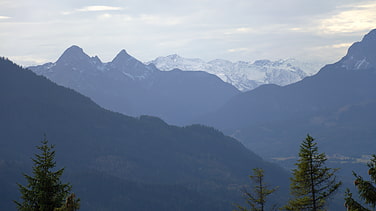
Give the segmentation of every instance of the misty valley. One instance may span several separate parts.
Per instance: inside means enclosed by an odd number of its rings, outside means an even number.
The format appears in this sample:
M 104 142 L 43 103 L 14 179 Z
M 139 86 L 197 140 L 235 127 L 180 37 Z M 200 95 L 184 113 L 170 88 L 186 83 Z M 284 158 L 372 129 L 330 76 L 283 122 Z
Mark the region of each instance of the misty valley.
M 111 62 L 103 62 L 96 56 L 88 56 L 80 46 L 74 45 L 65 50 L 56 61 L 36 66 L 22 67 L 3 57 L 0 61 L 0 210 L 131 210 L 182 211 L 205 210 L 371 210 L 375 206 L 376 146 L 376 30 L 371 30 L 362 40 L 351 45 L 346 55 L 336 63 L 326 65 L 319 70 L 313 64 L 302 64 L 292 60 L 259 60 L 253 63 L 216 60 L 208 62 L 198 59 L 187 59 L 174 55 L 143 63 L 122 49 Z M 44 209 L 32 200 L 44 194 L 42 184 L 48 176 L 55 181 L 61 192 L 55 206 Z M 53 172 L 63 168 L 63 172 L 41 176 L 48 167 Z M 52 192 L 46 198 L 52 198 Z

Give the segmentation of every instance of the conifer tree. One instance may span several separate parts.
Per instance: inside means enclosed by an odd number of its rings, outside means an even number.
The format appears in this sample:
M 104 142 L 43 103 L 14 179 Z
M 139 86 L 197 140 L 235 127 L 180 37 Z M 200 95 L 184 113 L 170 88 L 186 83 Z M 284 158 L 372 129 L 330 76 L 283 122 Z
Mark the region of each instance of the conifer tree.
M 44 139 L 41 143 L 41 145 L 36 148 L 40 150 L 40 154 L 35 154 L 35 158 L 31 158 L 35 165 L 32 168 L 32 176 L 24 174 L 28 184 L 25 186 L 18 184 L 21 195 L 22 202 L 15 201 L 18 210 L 25 211 L 52 211 L 56 208 L 59 208 L 63 206 L 64 201 L 70 192 L 71 188 L 71 184 L 65 184 L 61 182 L 60 178 L 63 174 L 64 168 L 54 171 L 56 164 L 54 159 L 55 157 L 54 145 L 49 145 L 45 136 Z
M 74 193 L 71 193 L 67 198 L 64 204 L 59 208 L 55 208 L 54 211 L 75 211 L 79 209 L 80 208 L 80 204 L 79 203 L 80 199 L 76 199 L 76 197 Z
M 269 189 L 268 185 L 264 182 L 264 170 L 260 168 L 257 168 L 253 169 L 253 173 L 254 174 L 249 176 L 252 181 L 254 184 L 253 188 L 253 192 L 251 193 L 246 190 L 244 192 L 247 202 L 251 209 L 249 210 L 254 211 L 264 211 L 266 206 L 266 200 L 267 196 L 271 194 L 277 190 L 277 188 Z M 237 208 L 241 211 L 247 211 L 248 209 L 237 204 Z
M 324 153 L 319 153 L 317 145 L 309 134 L 300 146 L 299 158 L 296 164 L 296 169 L 293 170 L 293 176 L 291 180 L 290 190 L 293 197 L 284 208 L 287 210 L 305 210 L 316 211 L 325 209 L 327 201 L 341 185 L 341 181 L 337 183 L 335 173 L 338 169 L 332 169 L 325 166 L 325 162 L 327 159 Z
M 360 199 L 364 200 L 365 204 L 369 205 L 373 208 L 375 208 L 376 206 L 376 172 L 376 155 L 373 155 L 370 162 L 368 164 L 369 169 L 368 173 L 371 177 L 371 181 L 364 180 L 361 176 L 357 175 L 354 171 L 353 173 L 356 178 L 354 182 L 355 185 L 358 190 L 359 195 Z M 348 211 L 365 211 L 372 210 L 364 206 L 352 198 L 352 193 L 347 189 L 346 193 L 345 194 L 345 205 Z

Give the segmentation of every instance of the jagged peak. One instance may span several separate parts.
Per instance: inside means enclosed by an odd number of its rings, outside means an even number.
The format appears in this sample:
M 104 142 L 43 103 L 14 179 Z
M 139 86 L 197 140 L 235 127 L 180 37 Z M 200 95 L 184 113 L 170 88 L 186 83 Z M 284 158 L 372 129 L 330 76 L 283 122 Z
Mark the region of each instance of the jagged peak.
M 116 70 L 117 72 L 121 72 L 128 75 L 129 73 L 133 77 L 143 78 L 147 76 L 149 72 L 155 70 L 151 67 L 147 67 L 146 65 L 130 55 L 123 49 L 116 56 L 110 63 L 112 70 Z
M 273 62 L 267 59 L 263 59 L 261 60 L 257 60 L 253 62 L 253 65 L 260 66 L 269 65 Z
M 66 49 L 63 54 L 85 54 L 82 48 L 76 45 L 72 45 L 72 46 Z
M 59 58 L 57 61 L 57 63 L 61 62 L 70 61 L 81 60 L 90 59 L 90 57 L 85 53 L 84 53 L 83 49 L 76 45 L 72 45 L 71 47 L 67 48 Z
M 164 62 L 162 61 L 178 63 L 179 62 L 200 62 L 204 63 L 206 62 L 201 59 L 197 58 L 187 58 L 183 57 L 178 54 L 172 54 L 170 55 L 157 57 L 156 59 L 149 62 L 147 63 L 160 62 Z
M 174 60 L 178 59 L 182 59 L 183 58 L 179 55 L 177 54 L 173 54 L 169 55 L 166 57 Z
M 136 60 L 134 59 L 136 58 L 134 58 L 130 55 L 129 55 L 125 49 L 122 49 L 115 57 L 112 61 L 112 63 L 118 63 L 125 60 L 126 61 L 130 59 Z
M 102 62 L 98 56 L 93 56 L 95 57 L 91 57 L 91 59 L 92 63 L 97 64 L 102 64 Z
M 368 34 L 367 34 L 363 37 L 362 42 L 367 41 L 365 42 L 369 41 L 373 41 L 376 42 L 376 29 L 371 30 Z
M 360 42 L 356 42 L 350 46 L 347 53 L 345 57 L 342 58 L 339 62 L 343 68 L 350 70 L 368 69 L 376 67 L 376 29 L 373 29 L 363 37 L 363 38 Z

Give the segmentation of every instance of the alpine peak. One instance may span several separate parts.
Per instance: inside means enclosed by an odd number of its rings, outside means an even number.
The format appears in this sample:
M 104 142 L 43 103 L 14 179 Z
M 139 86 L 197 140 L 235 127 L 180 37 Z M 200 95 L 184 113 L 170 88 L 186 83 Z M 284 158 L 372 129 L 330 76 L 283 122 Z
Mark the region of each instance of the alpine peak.
M 376 68 L 376 29 L 372 29 L 368 34 L 366 34 L 360 42 L 356 42 L 349 48 L 346 56 L 342 58 L 339 62 L 343 68 L 345 68 L 349 70 L 356 70 Z
M 86 54 L 84 53 L 83 49 L 75 45 L 72 45 L 72 46 L 65 50 L 64 52 L 59 58 L 56 63 L 64 63 L 68 61 L 70 62 L 73 61 L 80 61 L 90 59 L 90 57 Z
M 117 63 L 124 60 L 128 60 L 132 58 L 133 58 L 133 57 L 129 55 L 126 51 L 127 50 L 122 49 L 116 56 L 112 61 L 113 63 Z

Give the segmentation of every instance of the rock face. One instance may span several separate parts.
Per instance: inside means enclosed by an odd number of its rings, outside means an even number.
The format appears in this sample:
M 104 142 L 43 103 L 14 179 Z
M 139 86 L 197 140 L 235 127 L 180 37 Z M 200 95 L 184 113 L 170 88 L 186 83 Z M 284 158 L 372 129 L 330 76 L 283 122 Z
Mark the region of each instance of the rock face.
M 364 37 L 361 42 L 357 42 L 352 45 L 349 49 L 347 55 L 339 61 L 339 65 L 344 68 L 348 70 L 362 70 L 374 68 L 376 67 L 376 29 L 374 29 L 366 35 Z
M 258 60 L 252 63 L 241 61 L 235 63 L 225 60 L 221 60 L 219 59 L 208 62 L 206 62 L 200 59 L 192 59 L 184 58 L 175 54 L 164 57 L 159 57 L 156 59 L 147 63 L 148 64 L 154 64 L 159 70 L 168 71 L 176 68 L 187 71 L 204 71 L 216 75 L 224 81 L 233 85 L 241 91 L 248 91 L 264 84 L 274 84 L 282 86 L 297 82 L 309 75 L 316 73 L 319 70 L 320 66 L 312 63 L 302 63 L 292 59 L 274 61 L 266 60 Z
M 146 65 L 136 59 L 123 50 L 110 62 L 106 63 L 102 63 L 98 57 L 90 57 L 84 53 L 82 49 L 77 46 L 72 46 L 65 51 L 56 62 L 28 68 L 36 73 L 44 76 L 60 85 L 71 88 L 89 97 L 102 106 L 110 110 L 133 116 L 146 115 L 151 115 L 160 117 L 169 123 L 182 125 L 187 124 L 199 116 L 219 108 L 222 105 L 231 98 L 240 93 L 236 88 L 222 81 L 214 75 L 204 72 L 183 71 L 176 69 L 172 71 L 160 71 L 152 64 Z

